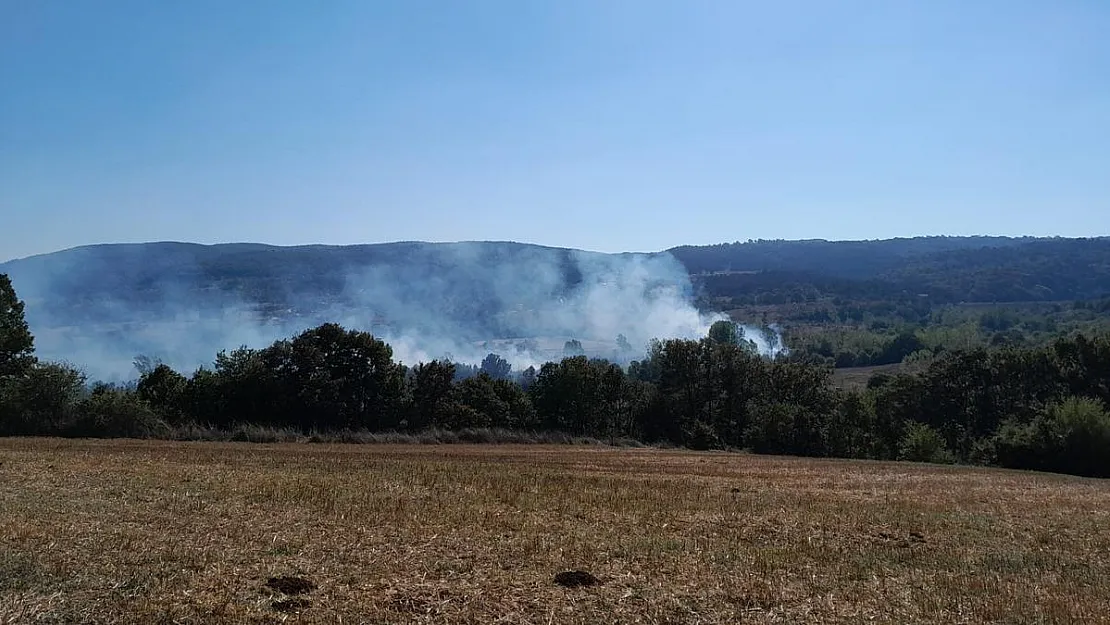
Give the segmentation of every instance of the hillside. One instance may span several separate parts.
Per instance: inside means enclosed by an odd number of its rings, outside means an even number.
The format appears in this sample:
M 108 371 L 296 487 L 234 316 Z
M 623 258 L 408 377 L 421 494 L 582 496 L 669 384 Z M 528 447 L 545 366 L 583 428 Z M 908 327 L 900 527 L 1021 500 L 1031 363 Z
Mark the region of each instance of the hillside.
M 496 340 L 515 339 L 518 345 L 496 349 L 520 352 L 521 366 L 560 354 L 565 340 L 582 340 L 593 346 L 590 354 L 610 358 L 619 343 L 633 346 L 623 357 L 636 356 L 651 338 L 701 336 L 715 317 L 705 311 L 738 311 L 738 319 L 760 323 L 781 323 L 788 328 L 787 344 L 831 357 L 841 349 L 817 345 L 823 338 L 808 339 L 799 321 L 860 314 L 853 303 L 900 307 L 897 320 L 925 319 L 935 307 L 959 303 L 1068 302 L 1097 299 L 1110 294 L 1110 239 L 1052 239 L 981 237 L 929 237 L 875 241 L 759 241 L 698 247 L 686 246 L 651 254 L 609 254 L 508 242 L 421 243 L 407 242 L 366 245 L 281 247 L 257 244 L 202 245 L 185 243 L 118 244 L 81 247 L 0 264 L 27 305 L 27 313 L 42 356 L 78 362 L 100 375 L 123 374 L 136 354 L 153 354 L 186 369 L 210 362 L 216 351 L 244 344 L 257 346 L 326 321 L 336 321 L 389 337 L 404 360 L 449 357 L 480 361 Z M 890 356 L 841 359 L 859 364 L 884 364 L 897 353 Z
M 847 241 L 803 240 L 795 241 L 763 240 L 702 246 L 681 246 L 669 250 L 693 275 L 720 272 L 767 271 L 814 274 L 839 278 L 856 279 L 874 278 L 902 266 L 910 259 L 960 250 L 981 250 L 985 248 L 1013 247 L 1040 240 L 1029 237 L 1017 238 L 997 237 L 918 237 L 881 240 Z
M 986 237 L 930 237 L 926 238 L 839 242 L 815 241 L 761 241 L 713 246 L 676 248 L 670 251 L 683 264 L 707 298 L 723 308 L 747 304 L 800 302 L 829 297 L 851 300 L 873 300 L 927 297 L 934 303 L 985 302 L 1064 301 L 1094 299 L 1110 295 L 1110 239 L 1014 238 Z
M 39 302 L 89 315 L 106 298 L 142 312 L 157 312 L 167 299 L 186 300 L 196 306 L 230 302 L 248 303 L 264 311 L 293 312 L 318 309 L 343 297 L 354 275 L 367 270 L 388 270 L 396 274 L 390 276 L 415 290 L 422 281 L 433 278 L 446 288 L 445 297 L 460 292 L 458 305 L 470 308 L 459 313 L 481 313 L 481 297 L 487 277 L 470 270 L 477 267 L 484 271 L 541 261 L 563 269 L 562 281 L 572 285 L 576 279 L 570 256 L 584 252 L 512 243 L 470 243 L 440 244 L 402 242 L 376 245 L 282 247 L 254 244 L 205 245 L 182 243 L 119 244 L 82 247 L 0 264 L 0 271 L 8 274 L 32 307 Z
M 832 296 L 853 299 L 878 299 L 925 294 L 939 301 L 1067 301 L 1110 295 L 1110 239 L 1049 239 L 989 237 L 924 237 L 870 241 L 762 241 L 704 246 L 681 246 L 652 255 L 613 255 L 509 242 L 424 243 L 410 242 L 365 245 L 280 247 L 257 244 L 202 245 L 183 243 L 118 244 L 81 247 L 0 264 L 0 272 L 9 274 L 31 308 L 47 306 L 66 317 L 93 314 L 105 298 L 147 311 L 160 308 L 168 297 L 206 303 L 235 300 L 268 311 L 315 311 L 343 298 L 355 273 L 383 271 L 413 290 L 423 289 L 430 276 L 447 297 L 453 299 L 451 314 L 488 314 L 493 303 L 485 296 L 506 267 L 542 266 L 554 294 L 581 283 L 580 261 L 603 264 L 614 258 L 674 256 L 708 299 L 765 297 Z
M 243 345 L 258 346 L 324 322 L 335 321 L 391 338 L 395 349 L 407 362 L 447 357 L 478 363 L 489 351 L 486 341 L 520 338 L 518 366 L 537 363 L 551 352 L 561 354 L 565 341 L 578 340 L 596 347 L 591 355 L 610 357 L 619 334 L 641 347 L 654 336 L 692 336 L 703 334 L 708 324 L 693 308 L 689 282 L 680 264 L 666 254 L 604 254 L 507 242 L 420 243 L 401 242 L 380 245 L 279 247 L 250 244 L 214 245 L 171 243 L 91 246 L 0 264 L 24 300 L 41 355 L 91 366 L 98 375 L 124 375 L 136 354 L 149 354 L 187 370 L 211 362 L 217 351 Z

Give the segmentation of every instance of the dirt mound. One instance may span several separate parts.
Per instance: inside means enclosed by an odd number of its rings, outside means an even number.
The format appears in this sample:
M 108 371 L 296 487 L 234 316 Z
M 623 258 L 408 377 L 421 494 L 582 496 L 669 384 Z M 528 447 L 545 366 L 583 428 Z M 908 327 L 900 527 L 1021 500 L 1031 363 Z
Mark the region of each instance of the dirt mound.
M 583 571 L 565 571 L 555 575 L 555 583 L 561 586 L 569 588 L 591 586 L 601 583 L 598 579 L 590 573 Z
M 272 589 L 287 595 L 294 595 L 306 593 L 313 590 L 315 586 L 311 581 L 298 577 L 285 576 L 281 577 L 270 577 L 266 583 L 266 586 Z

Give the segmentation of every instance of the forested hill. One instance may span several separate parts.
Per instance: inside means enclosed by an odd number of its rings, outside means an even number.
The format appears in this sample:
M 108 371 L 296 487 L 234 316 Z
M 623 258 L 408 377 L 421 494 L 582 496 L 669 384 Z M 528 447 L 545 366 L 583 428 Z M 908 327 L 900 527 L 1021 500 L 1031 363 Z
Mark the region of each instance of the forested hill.
M 812 300 L 829 297 L 851 300 L 870 300 L 925 296 L 935 303 L 974 302 L 1070 301 L 1099 298 L 1110 295 L 1110 238 L 1067 239 L 1061 238 L 927 237 L 870 241 L 758 241 L 710 246 L 673 248 L 670 252 L 683 264 L 707 296 L 723 306 Z
M 580 262 L 603 258 L 607 255 L 508 242 L 423 243 L 413 242 L 340 246 L 317 245 L 285 247 L 246 243 L 209 245 L 169 242 L 138 244 L 109 244 L 80 247 L 0 264 L 0 273 L 9 273 L 19 293 L 34 307 L 44 304 L 105 312 L 99 303 L 107 299 L 132 311 L 154 309 L 171 299 L 175 307 L 184 304 L 203 306 L 229 301 L 254 304 L 259 308 L 285 311 L 320 310 L 352 294 L 352 278 L 368 287 L 383 281 L 410 293 L 413 300 L 450 299 L 459 314 L 481 313 L 484 296 L 498 276 L 498 268 L 538 266 L 557 276 L 549 282 L 574 285 Z
M 918 237 L 880 240 L 848 241 L 804 240 L 760 240 L 703 246 L 680 246 L 669 250 L 693 274 L 736 271 L 741 272 L 761 271 L 810 273 L 835 277 L 856 279 L 873 278 L 901 267 L 910 259 L 962 250 L 980 251 L 986 248 L 1014 247 L 1048 239 L 993 237 Z
M 1069 301 L 1110 295 L 1110 238 L 1081 239 L 980 237 L 922 237 L 871 241 L 757 241 L 707 246 L 683 246 L 668 250 L 692 276 L 701 296 L 718 306 L 808 300 L 815 298 L 874 299 L 927 296 L 935 302 Z M 603 261 L 610 255 L 508 242 L 440 244 L 403 242 L 373 245 L 280 247 L 256 244 L 201 245 L 182 243 L 123 244 L 87 246 L 0 264 L 0 273 L 9 273 L 23 297 L 54 306 L 81 306 L 109 295 L 115 301 L 158 303 L 169 294 L 176 298 L 217 298 L 226 293 L 281 310 L 314 305 L 342 292 L 353 269 L 388 267 L 397 275 L 434 276 L 460 298 L 459 305 L 480 311 L 480 298 L 463 297 L 470 287 L 489 283 L 495 274 L 475 276 L 475 268 L 494 273 L 498 267 L 539 264 L 555 270 L 566 284 L 574 285 L 580 259 Z

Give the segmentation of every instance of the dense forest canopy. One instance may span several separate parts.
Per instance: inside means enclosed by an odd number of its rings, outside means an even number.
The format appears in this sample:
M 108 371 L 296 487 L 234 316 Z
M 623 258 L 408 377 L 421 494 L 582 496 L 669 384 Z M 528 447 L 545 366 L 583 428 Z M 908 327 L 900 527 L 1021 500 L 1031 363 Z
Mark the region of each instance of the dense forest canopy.
M 912 258 L 934 255 L 954 251 L 1019 246 L 1044 239 L 1028 237 L 1017 238 L 999 237 L 918 237 L 880 240 L 845 241 L 807 240 L 794 241 L 782 240 L 758 240 L 702 246 L 681 246 L 669 250 L 693 274 L 742 271 L 778 271 L 813 274 L 858 279 L 875 277 L 897 268 Z
M 676 248 L 671 251 L 703 287 L 707 298 L 736 299 L 801 290 L 820 296 L 866 299 L 926 297 L 937 303 L 976 302 L 1068 301 L 1110 296 L 1110 239 L 959 238 L 938 237 L 855 242 L 797 241 L 758 241 L 717 246 Z

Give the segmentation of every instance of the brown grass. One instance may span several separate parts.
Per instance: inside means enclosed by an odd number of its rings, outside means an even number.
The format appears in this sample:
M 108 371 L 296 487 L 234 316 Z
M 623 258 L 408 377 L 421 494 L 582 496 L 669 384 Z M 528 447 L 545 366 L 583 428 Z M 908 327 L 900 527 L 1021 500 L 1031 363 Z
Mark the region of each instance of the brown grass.
M 0 623 L 1049 623 L 1106 622 L 1110 611 L 1110 482 L 990 470 L 671 451 L 573 447 L 385 446 L 31 440 L 0 440 Z M 307 579 L 314 588 L 293 598 L 267 586 L 268 579 L 287 576 Z M 602 581 L 597 585 L 566 589 L 553 582 L 557 572 L 586 570 Z
M 862 367 L 834 368 L 831 380 L 832 385 L 841 389 L 858 391 L 866 388 L 869 381 L 873 376 L 880 373 L 892 376 L 904 372 L 906 368 L 901 364 L 890 364 Z

